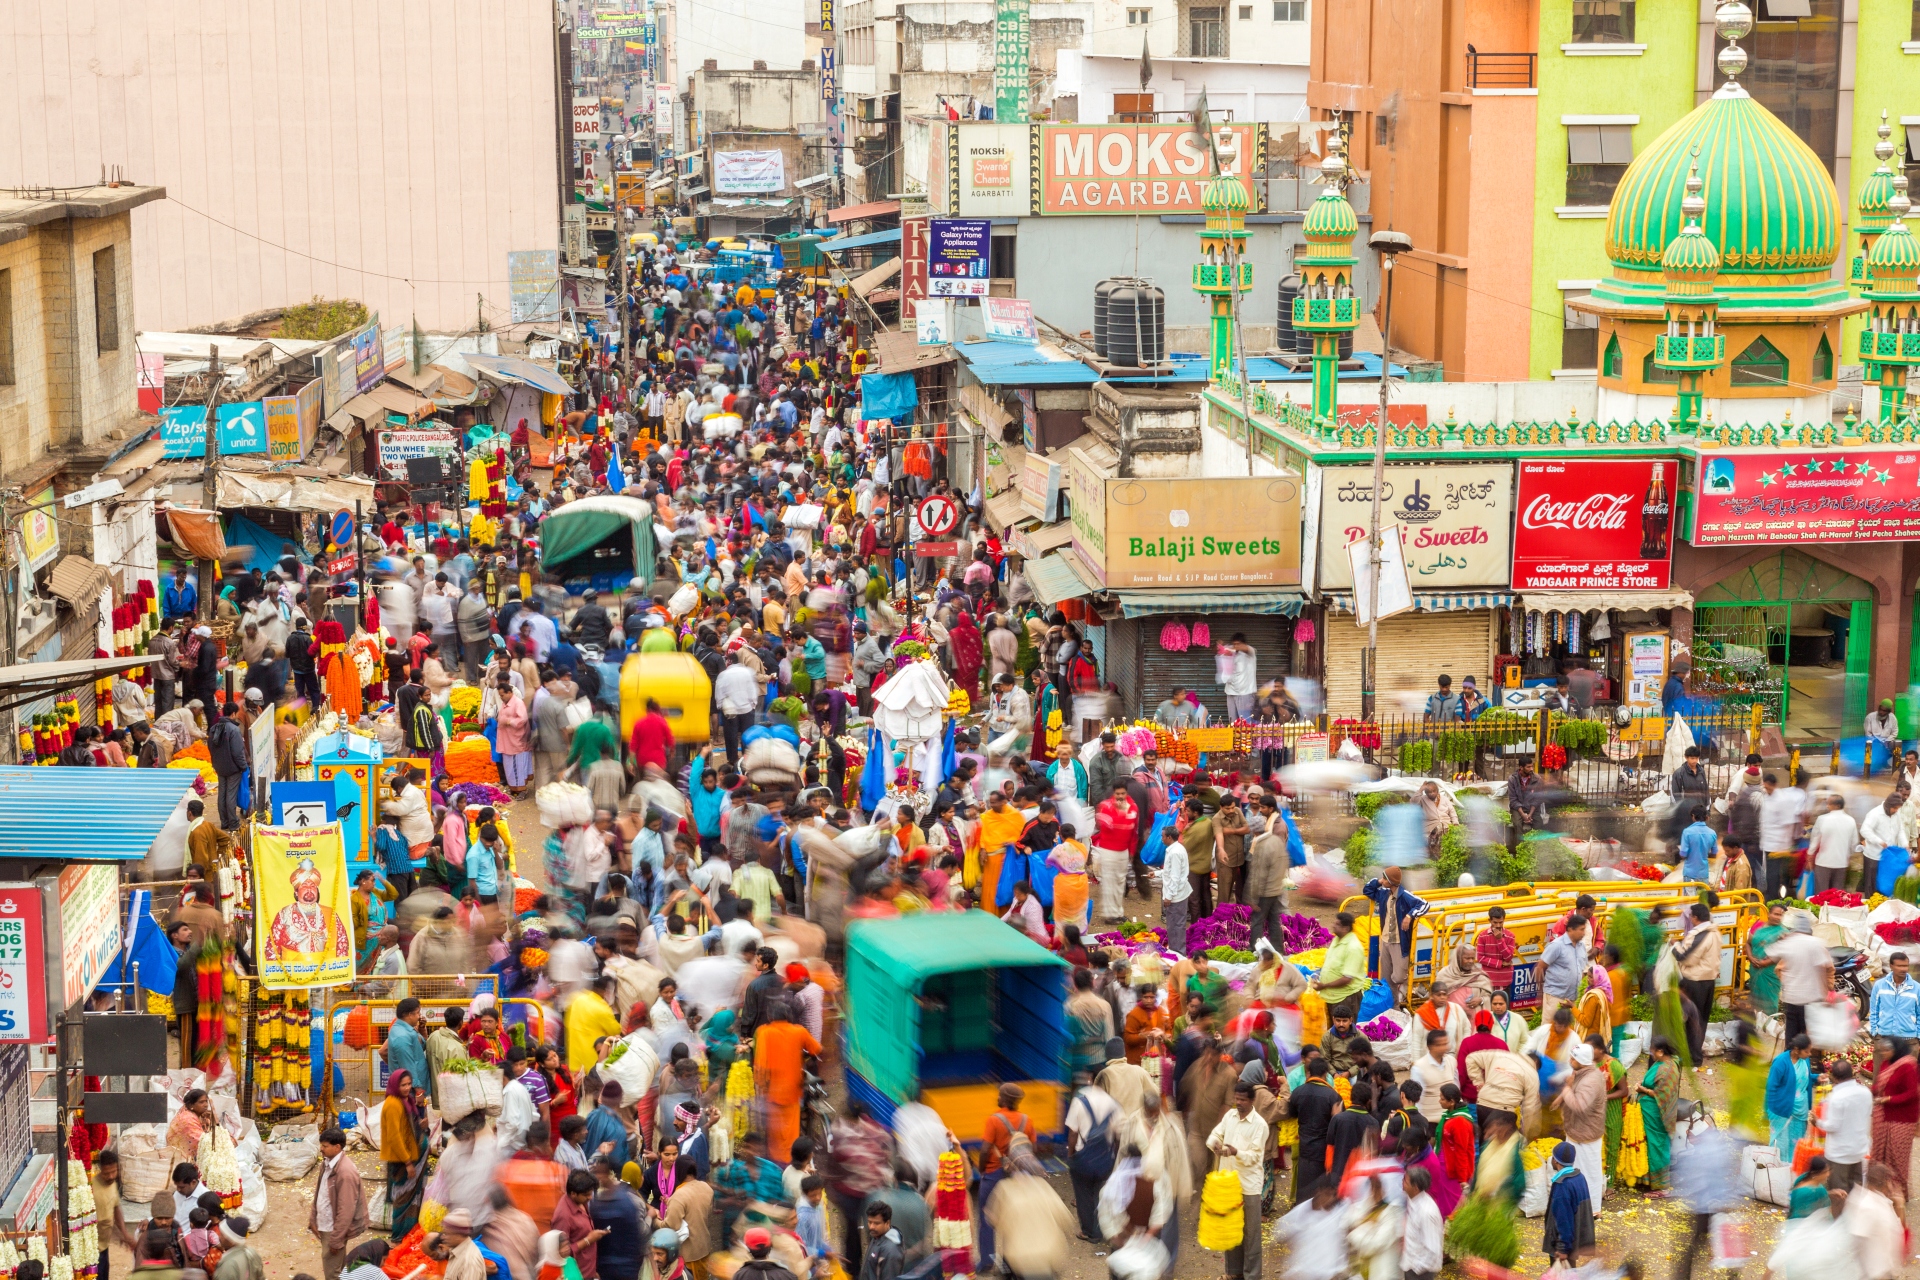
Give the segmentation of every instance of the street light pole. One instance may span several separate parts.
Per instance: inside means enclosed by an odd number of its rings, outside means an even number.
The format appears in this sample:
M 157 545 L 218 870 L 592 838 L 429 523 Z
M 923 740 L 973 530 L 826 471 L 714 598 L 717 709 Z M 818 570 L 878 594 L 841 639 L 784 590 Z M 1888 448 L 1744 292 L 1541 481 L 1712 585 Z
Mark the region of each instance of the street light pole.
M 1372 720 L 1376 710 L 1377 652 L 1382 554 L 1381 514 L 1388 421 L 1391 309 L 1393 269 L 1396 256 L 1412 248 L 1411 238 L 1404 233 L 1383 230 L 1370 237 L 1369 245 L 1379 256 L 1383 274 L 1384 301 L 1378 411 L 1372 469 L 1371 509 L 1369 532 L 1368 641 L 1362 664 L 1362 719 Z

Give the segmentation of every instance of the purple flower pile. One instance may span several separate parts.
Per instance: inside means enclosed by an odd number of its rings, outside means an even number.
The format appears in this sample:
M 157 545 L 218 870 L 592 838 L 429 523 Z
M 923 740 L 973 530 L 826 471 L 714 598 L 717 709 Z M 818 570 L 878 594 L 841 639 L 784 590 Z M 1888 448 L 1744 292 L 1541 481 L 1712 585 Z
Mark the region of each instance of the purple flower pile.
M 1390 1043 L 1399 1039 L 1405 1034 L 1406 1028 L 1391 1017 L 1382 1016 L 1358 1028 L 1369 1041 L 1376 1043 Z
M 1154 926 L 1146 930 L 1130 935 L 1115 931 L 1093 935 L 1084 939 L 1085 945 L 1100 947 L 1124 947 L 1130 956 L 1138 952 L 1145 943 L 1151 941 L 1164 950 L 1166 943 L 1166 932 L 1163 927 Z
M 1217 946 L 1226 946 L 1238 951 L 1254 951 L 1250 930 L 1252 908 L 1238 904 L 1220 903 L 1212 914 L 1190 924 L 1187 937 L 1189 951 L 1194 953 L 1206 951 Z M 1332 940 L 1331 932 L 1311 915 L 1287 913 L 1280 916 L 1284 955 L 1296 955 L 1327 946 Z
M 1298 913 L 1284 913 L 1280 918 L 1283 934 L 1284 954 L 1296 955 L 1330 945 L 1333 936 L 1328 928 L 1312 916 Z

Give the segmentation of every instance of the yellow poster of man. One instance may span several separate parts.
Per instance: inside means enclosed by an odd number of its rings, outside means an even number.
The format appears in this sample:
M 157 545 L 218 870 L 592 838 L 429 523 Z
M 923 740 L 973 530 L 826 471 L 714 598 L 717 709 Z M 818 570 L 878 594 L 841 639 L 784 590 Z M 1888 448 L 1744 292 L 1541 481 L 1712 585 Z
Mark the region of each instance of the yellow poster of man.
M 309 827 L 255 827 L 253 853 L 259 918 L 263 926 L 258 933 L 258 970 L 262 986 L 271 989 L 304 988 L 343 985 L 354 979 L 354 946 L 349 884 L 341 825 L 337 822 Z

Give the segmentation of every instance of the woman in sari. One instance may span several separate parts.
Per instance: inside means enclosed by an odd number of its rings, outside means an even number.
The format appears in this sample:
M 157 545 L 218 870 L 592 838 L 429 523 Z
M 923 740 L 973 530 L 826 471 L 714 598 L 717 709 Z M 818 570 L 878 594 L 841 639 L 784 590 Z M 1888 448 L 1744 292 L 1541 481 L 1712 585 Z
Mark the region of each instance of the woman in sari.
M 556 1045 L 547 1045 L 540 1048 L 537 1055 L 538 1069 L 546 1081 L 550 1097 L 551 1125 L 556 1132 L 561 1120 L 578 1113 L 577 1089 L 571 1073 L 565 1066 L 563 1055 Z
M 1637 1099 L 1637 1125 L 1628 1120 L 1623 1126 L 1623 1173 L 1630 1179 L 1642 1182 L 1662 1195 L 1671 1159 L 1671 1125 L 1679 1089 L 1679 1072 L 1674 1044 L 1663 1037 L 1655 1037 L 1650 1050 L 1650 1064 L 1641 1080 L 1629 1088 L 1629 1097 Z M 1634 1150 L 1634 1129 L 1639 1129 L 1638 1151 Z
M 391 1073 L 381 1115 L 381 1155 L 387 1175 L 387 1202 L 392 1215 L 389 1239 L 397 1244 L 415 1228 L 424 1197 L 426 1165 L 426 1127 L 424 1099 L 420 1090 L 414 1087 L 411 1072 L 401 1069 Z
M 1009 804 L 1003 792 L 989 793 L 987 809 L 981 814 L 979 826 L 979 855 L 977 861 L 970 857 L 963 871 L 963 881 L 968 889 L 977 889 L 983 903 L 994 904 L 1003 863 L 1009 849 L 1013 847 L 1025 830 L 1026 820 L 1020 810 Z
M 1920 1054 L 1920 1044 L 1916 1044 L 1911 1052 L 1898 1054 L 1895 1042 L 1883 1038 L 1875 1041 L 1876 1068 L 1873 1083 L 1874 1101 L 1872 1121 L 1872 1160 L 1890 1171 L 1896 1181 L 1904 1185 L 1911 1155 L 1917 1120 L 1920 1116 L 1920 1063 L 1916 1063 L 1916 1054 Z M 1896 1203 L 1905 1202 L 1904 1193 Z
M 198 1147 L 208 1128 L 213 1122 L 212 1104 L 205 1090 L 192 1089 L 183 1096 L 181 1107 L 167 1128 L 166 1146 L 172 1165 L 197 1162 L 198 1158 Z
M 1630 1090 L 1626 1069 L 1603 1041 L 1589 1040 L 1589 1045 L 1595 1049 L 1595 1065 L 1604 1075 L 1607 1087 L 1607 1098 L 1603 1155 L 1603 1168 L 1612 1184 L 1622 1185 L 1618 1166 L 1621 1151 L 1625 1109 Z
M 1583 1041 L 1598 1038 L 1604 1042 L 1610 1041 L 1612 1030 L 1612 984 L 1607 970 L 1598 962 L 1591 966 L 1588 986 L 1576 1003 L 1574 1013 L 1575 1032 Z
M 1786 1053 L 1777 1054 L 1770 1065 L 1765 1096 L 1765 1108 L 1769 1125 L 1769 1143 L 1786 1163 L 1792 1164 L 1797 1144 L 1805 1137 L 1810 1111 L 1811 1071 L 1808 1060 L 1811 1049 L 1809 1038 L 1803 1034 L 1793 1038 Z
M 953 661 L 953 679 L 958 688 L 967 695 L 970 702 L 978 699 L 978 679 L 984 656 L 983 640 L 971 614 L 962 608 L 957 614 L 948 634 Z
M 1061 840 L 1048 855 L 1046 861 L 1054 869 L 1053 886 L 1053 910 L 1056 929 L 1070 925 L 1084 932 L 1089 925 L 1090 890 L 1087 872 L 1088 857 L 1085 845 L 1068 835 L 1072 827 L 1062 829 Z
M 1769 957 L 1768 948 L 1786 934 L 1783 922 L 1786 908 L 1783 901 L 1769 904 L 1767 919 L 1752 929 L 1747 940 L 1750 998 L 1755 1008 L 1771 1014 L 1778 1014 L 1780 987 L 1776 958 Z

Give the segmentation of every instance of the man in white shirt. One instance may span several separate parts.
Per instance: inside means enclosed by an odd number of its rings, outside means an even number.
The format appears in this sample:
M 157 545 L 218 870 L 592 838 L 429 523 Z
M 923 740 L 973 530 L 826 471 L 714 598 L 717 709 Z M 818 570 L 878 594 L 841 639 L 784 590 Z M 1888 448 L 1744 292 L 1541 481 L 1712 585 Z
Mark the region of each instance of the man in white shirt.
M 1794 1038 L 1805 1033 L 1805 1006 L 1822 1001 L 1833 986 L 1833 961 L 1829 947 L 1812 936 L 1810 918 L 1801 912 L 1793 921 L 1788 935 L 1769 945 L 1767 954 L 1778 961 L 1776 968 L 1780 981 L 1780 999 L 1784 1030 L 1783 1043 L 1791 1044 Z
M 1233 654 L 1231 673 L 1223 685 L 1227 700 L 1229 721 L 1252 720 L 1257 688 L 1256 680 L 1257 652 L 1246 640 L 1243 633 L 1234 633 L 1228 645 Z
M 1765 892 L 1769 901 L 1779 898 L 1789 875 L 1806 803 L 1806 793 L 1798 787 L 1779 787 L 1775 773 L 1764 774 L 1762 794 L 1757 797 L 1760 841 L 1765 855 Z
M 517 1045 L 509 1049 L 506 1062 L 507 1082 L 502 1091 L 502 1110 L 496 1125 L 500 1152 L 504 1158 L 524 1147 L 528 1128 L 539 1115 L 528 1089 L 522 1078 L 530 1068 L 527 1050 Z
M 1828 809 L 1814 823 L 1809 839 L 1809 849 L 1814 869 L 1814 893 L 1844 887 L 1851 856 L 1860 843 L 1859 828 L 1855 821 L 1845 810 L 1845 800 L 1835 794 L 1827 799 Z
M 1829 1168 L 1828 1189 L 1846 1191 L 1862 1178 L 1863 1164 L 1871 1148 L 1872 1092 L 1855 1078 L 1851 1065 L 1843 1060 L 1829 1064 L 1828 1073 L 1834 1084 L 1825 1104 L 1826 1157 Z
M 1207 1149 L 1219 1158 L 1219 1167 L 1232 1170 L 1239 1178 L 1243 1199 L 1243 1230 L 1241 1243 L 1225 1251 L 1223 1268 L 1229 1280 L 1260 1280 L 1262 1272 L 1262 1226 L 1261 1207 L 1265 1173 L 1265 1150 L 1270 1132 L 1266 1120 L 1254 1110 L 1254 1086 L 1243 1080 L 1234 1085 L 1234 1106 L 1222 1116 L 1207 1139 Z
M 1868 813 L 1859 826 L 1864 869 L 1862 892 L 1871 895 L 1877 891 L 1881 854 L 1886 847 L 1906 848 L 1905 822 L 1899 817 L 1903 799 L 1897 793 L 1889 795 L 1881 806 Z
M 725 745 L 729 764 L 737 764 L 740 754 L 740 736 L 752 726 L 759 695 L 759 685 L 753 671 L 742 662 L 738 650 L 727 654 L 727 664 L 714 683 L 714 697 L 716 705 L 722 716 Z
M 1188 915 L 1192 893 L 1188 853 L 1170 823 L 1162 830 L 1165 843 L 1164 858 L 1160 876 L 1162 895 L 1163 923 L 1166 930 L 1168 947 L 1179 954 L 1186 955 L 1186 936 L 1189 923 Z M 1125 890 L 1125 861 L 1120 864 L 1121 891 Z
M 1443 1084 L 1459 1082 L 1458 1062 L 1451 1050 L 1451 1039 L 1446 1031 L 1436 1029 L 1426 1032 L 1426 1054 L 1415 1061 L 1410 1070 L 1410 1077 L 1422 1085 L 1422 1093 L 1418 1109 L 1425 1120 L 1437 1129 L 1445 1113 L 1446 1104 L 1441 1095 Z

